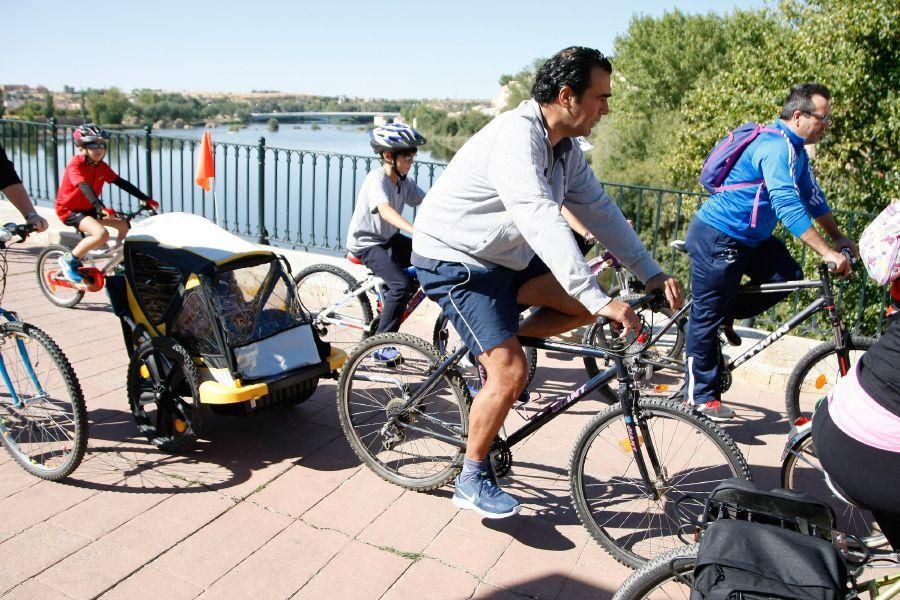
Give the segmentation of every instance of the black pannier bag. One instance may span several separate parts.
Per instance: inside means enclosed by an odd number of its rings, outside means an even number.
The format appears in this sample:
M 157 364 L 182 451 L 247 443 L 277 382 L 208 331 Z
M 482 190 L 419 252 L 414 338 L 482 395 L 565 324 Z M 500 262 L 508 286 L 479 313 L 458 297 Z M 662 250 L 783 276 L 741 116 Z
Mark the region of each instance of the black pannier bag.
M 702 539 L 694 572 L 694 580 L 691 600 L 751 600 L 774 599 L 807 600 L 843 600 L 847 592 L 847 576 L 846 567 L 836 548 L 828 541 L 771 525 L 726 519 L 711 523 Z
M 729 480 L 721 483 L 712 493 L 707 504 L 706 518 L 715 518 L 702 537 L 695 567 L 691 600 L 761 600 L 765 599 L 818 600 L 841 600 L 846 596 L 848 578 L 846 565 L 837 548 L 825 538 L 830 537 L 834 526 L 834 516 L 831 507 L 814 498 L 786 490 L 761 491 L 748 481 Z

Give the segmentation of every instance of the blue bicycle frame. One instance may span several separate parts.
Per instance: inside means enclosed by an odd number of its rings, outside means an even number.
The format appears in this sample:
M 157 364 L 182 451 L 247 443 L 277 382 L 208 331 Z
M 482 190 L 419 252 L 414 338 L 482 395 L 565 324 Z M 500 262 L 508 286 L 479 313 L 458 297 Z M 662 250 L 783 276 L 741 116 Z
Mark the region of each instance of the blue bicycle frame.
M 27 373 L 38 393 L 38 398 L 44 399 L 48 396 L 42 388 L 34 369 L 23 340 L 17 338 L 16 342 L 20 357 Z M 13 400 L 13 404 L 16 408 L 20 408 L 24 403 L 17 393 L 13 385 L 1 353 L 0 355 L 0 376 L 7 388 Z M 0 308 L 0 315 L 10 322 L 17 322 L 21 321 L 16 313 Z

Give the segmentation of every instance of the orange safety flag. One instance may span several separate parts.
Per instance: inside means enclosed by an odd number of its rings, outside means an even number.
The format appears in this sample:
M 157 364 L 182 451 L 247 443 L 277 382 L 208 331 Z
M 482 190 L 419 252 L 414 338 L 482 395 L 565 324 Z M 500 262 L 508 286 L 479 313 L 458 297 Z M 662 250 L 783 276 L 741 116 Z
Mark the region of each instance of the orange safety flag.
M 211 133 L 208 131 L 204 133 L 201 141 L 199 161 L 197 165 L 195 177 L 195 182 L 207 192 L 211 191 L 210 179 L 215 177 L 215 165 L 212 150 L 212 142 Z

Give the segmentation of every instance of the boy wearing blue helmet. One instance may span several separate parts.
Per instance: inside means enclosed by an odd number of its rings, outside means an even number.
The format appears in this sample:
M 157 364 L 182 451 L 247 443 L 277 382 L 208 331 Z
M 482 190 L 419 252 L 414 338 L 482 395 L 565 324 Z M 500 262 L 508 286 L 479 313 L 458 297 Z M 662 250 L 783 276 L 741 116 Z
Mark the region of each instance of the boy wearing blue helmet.
M 371 171 L 364 180 L 357 198 L 357 204 L 349 226 L 347 248 L 375 274 L 384 280 L 387 290 L 383 298 L 382 314 L 376 333 L 398 331 L 406 303 L 418 286 L 403 271 L 411 265 L 412 240 L 400 232 L 413 233 L 413 225 L 402 215 L 403 205 L 418 206 L 426 194 L 413 181 L 406 178 L 412 168 L 417 149 L 427 141 L 413 128 L 401 123 L 393 123 L 377 127 L 370 132 L 370 143 L 374 151 L 382 160 L 382 168 Z M 390 347 L 376 352 L 375 358 L 387 362 L 396 361 L 399 352 Z

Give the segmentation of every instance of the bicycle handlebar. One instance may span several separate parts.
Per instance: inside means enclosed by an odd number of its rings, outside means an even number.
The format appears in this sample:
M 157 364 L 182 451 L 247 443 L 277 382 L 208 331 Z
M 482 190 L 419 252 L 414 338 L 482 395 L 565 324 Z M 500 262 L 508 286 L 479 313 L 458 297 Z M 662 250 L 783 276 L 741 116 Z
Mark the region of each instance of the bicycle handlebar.
M 7 243 L 13 240 L 14 235 L 19 238 L 18 242 L 24 241 L 30 233 L 33 233 L 37 231 L 36 225 L 26 224 L 6 223 L 0 230 L 0 248 L 5 248 Z
M 146 212 L 148 216 L 152 216 L 157 214 L 156 210 L 145 207 L 142 207 L 137 210 L 132 212 L 122 213 L 118 213 L 128 222 L 129 222 L 142 213 Z
M 848 260 L 852 266 L 857 264 L 858 258 L 854 256 L 851 252 L 849 248 L 842 248 L 841 252 Z M 830 261 L 826 261 L 825 265 L 829 272 L 834 273 L 837 267 L 835 263 Z

